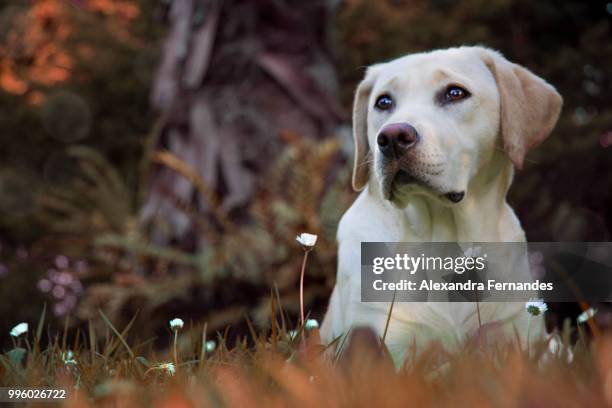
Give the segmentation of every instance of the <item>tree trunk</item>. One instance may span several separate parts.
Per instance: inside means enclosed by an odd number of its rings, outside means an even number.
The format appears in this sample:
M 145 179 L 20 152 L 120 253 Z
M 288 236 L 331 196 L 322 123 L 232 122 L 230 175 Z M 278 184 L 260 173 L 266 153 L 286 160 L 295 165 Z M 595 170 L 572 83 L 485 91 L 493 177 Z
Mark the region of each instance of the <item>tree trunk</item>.
M 202 247 L 208 240 L 194 229 L 194 216 L 215 228 L 221 228 L 209 214 L 242 216 L 262 174 L 280 150 L 282 142 L 279 136 L 284 132 L 293 132 L 309 138 L 330 137 L 346 117 L 337 100 L 337 78 L 332 62 L 330 42 L 333 25 L 333 14 L 337 1 L 329 0 L 290 1 L 270 0 L 174 0 L 165 6 L 164 20 L 168 28 L 151 94 L 151 104 L 159 113 L 159 131 L 155 146 L 156 150 L 165 149 L 172 155 L 154 155 L 155 163 L 150 180 L 150 190 L 141 214 L 142 223 L 149 228 L 152 239 L 159 244 L 173 243 L 191 251 Z M 167 161 L 168 156 L 179 160 L 180 166 L 173 166 Z

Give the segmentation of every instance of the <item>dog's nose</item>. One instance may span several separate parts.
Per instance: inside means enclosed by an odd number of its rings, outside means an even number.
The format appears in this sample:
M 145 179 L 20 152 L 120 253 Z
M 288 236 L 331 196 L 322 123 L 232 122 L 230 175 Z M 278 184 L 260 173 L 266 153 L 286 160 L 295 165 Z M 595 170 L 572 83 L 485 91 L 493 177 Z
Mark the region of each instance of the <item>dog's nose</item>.
M 387 157 L 400 157 L 413 147 L 418 141 L 419 137 L 418 133 L 414 127 L 407 123 L 394 123 L 386 126 L 382 129 L 377 138 L 378 147 L 382 154 Z

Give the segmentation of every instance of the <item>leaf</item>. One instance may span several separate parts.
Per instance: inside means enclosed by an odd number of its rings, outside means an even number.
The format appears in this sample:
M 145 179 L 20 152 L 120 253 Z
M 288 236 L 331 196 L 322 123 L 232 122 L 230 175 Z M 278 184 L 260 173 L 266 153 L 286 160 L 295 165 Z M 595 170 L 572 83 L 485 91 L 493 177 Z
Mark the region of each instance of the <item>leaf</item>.
M 40 340 L 42 335 L 42 332 L 46 315 L 47 305 L 45 301 L 44 305 L 43 310 L 40 317 L 36 332 L 35 344 L 38 345 L 40 344 Z
M 124 330 L 123 333 L 119 333 L 117 329 L 114 327 L 110 321 L 102 311 L 103 310 L 98 310 L 99 313 L 103 320 L 118 338 L 124 346 L 128 352 L 131 358 L 134 358 L 134 354 L 124 338 L 127 332 L 132 325 L 136 318 L 137 314 L 133 317 Z M 107 352 L 109 355 L 112 350 L 111 346 L 110 351 L 108 349 Z

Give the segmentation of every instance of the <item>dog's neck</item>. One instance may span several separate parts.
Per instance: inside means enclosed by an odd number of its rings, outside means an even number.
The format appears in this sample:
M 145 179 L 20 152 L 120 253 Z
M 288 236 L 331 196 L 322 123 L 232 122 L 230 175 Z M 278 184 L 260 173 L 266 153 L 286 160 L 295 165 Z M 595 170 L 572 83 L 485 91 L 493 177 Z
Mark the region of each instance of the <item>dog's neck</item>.
M 456 204 L 446 203 L 425 195 L 416 194 L 412 196 L 405 208 L 399 209 L 386 202 L 388 206 L 399 213 L 400 220 L 408 233 L 404 240 L 408 241 L 487 242 L 520 242 L 525 241 L 524 233 L 513 211 L 506 201 L 506 196 L 513 179 L 514 171 L 512 164 L 503 153 L 496 153 L 493 159 L 479 170 L 469 183 L 468 188 L 462 201 Z M 370 194 L 381 194 L 377 189 L 370 189 Z

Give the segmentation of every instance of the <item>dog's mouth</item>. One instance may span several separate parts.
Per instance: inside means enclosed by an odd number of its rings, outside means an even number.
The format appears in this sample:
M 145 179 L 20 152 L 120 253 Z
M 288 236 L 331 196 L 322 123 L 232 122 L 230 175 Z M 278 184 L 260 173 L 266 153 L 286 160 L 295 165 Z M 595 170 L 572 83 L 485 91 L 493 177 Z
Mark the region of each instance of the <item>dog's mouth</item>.
M 392 184 L 397 186 L 401 186 L 411 184 L 415 184 L 419 182 L 419 180 L 415 177 L 405 171 L 400 169 L 396 173 L 393 177 Z
M 424 182 L 408 172 L 398 168 L 394 173 L 387 173 L 384 177 L 382 183 L 382 190 L 384 198 L 389 201 L 394 202 L 397 200 L 399 195 L 404 192 L 416 189 L 420 187 L 428 187 L 427 183 Z
M 384 198 L 389 201 L 394 202 L 398 201 L 399 196 L 406 192 L 417 192 L 419 191 L 429 193 L 449 201 L 454 204 L 461 202 L 465 195 L 464 191 L 441 192 L 427 181 L 419 178 L 402 169 L 398 169 L 395 173 L 387 176 L 383 182 L 382 188 Z

